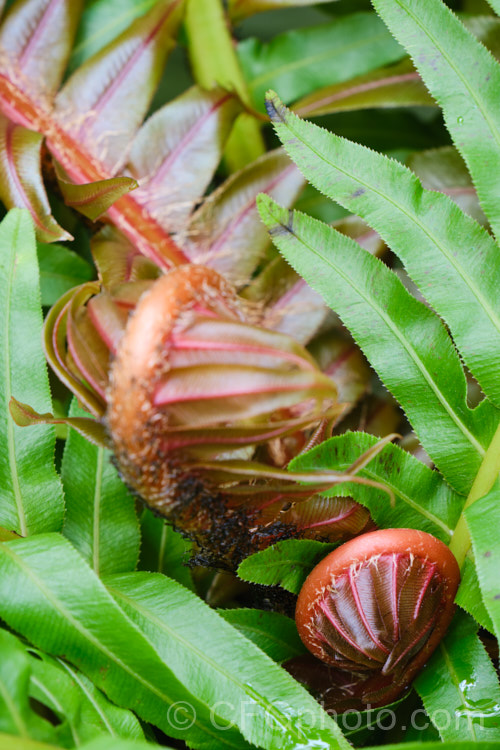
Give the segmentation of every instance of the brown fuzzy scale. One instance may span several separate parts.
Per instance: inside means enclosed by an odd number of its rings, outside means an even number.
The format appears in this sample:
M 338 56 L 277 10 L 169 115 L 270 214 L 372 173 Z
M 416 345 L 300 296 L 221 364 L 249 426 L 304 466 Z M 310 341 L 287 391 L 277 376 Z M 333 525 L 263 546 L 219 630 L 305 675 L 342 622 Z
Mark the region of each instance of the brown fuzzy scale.
M 180 266 L 161 278 L 140 301 L 128 322 L 126 332 L 112 367 L 108 401 L 107 421 L 118 463 L 126 479 L 140 495 L 148 499 L 159 511 L 170 510 L 169 506 L 179 502 L 176 494 L 172 494 L 185 474 L 183 456 L 177 451 L 173 453 L 164 450 L 162 444 L 169 427 L 168 412 L 158 410 L 153 402 L 156 388 L 169 369 L 169 351 L 170 339 L 181 316 L 186 314 L 195 304 L 200 304 L 240 318 L 235 294 L 231 287 L 216 272 L 201 266 Z
M 289 338 L 249 326 L 233 289 L 216 271 L 197 265 L 180 266 L 159 278 L 139 300 L 122 336 L 111 371 L 108 399 L 107 422 L 117 465 L 125 483 L 155 511 L 198 544 L 198 562 L 232 568 L 246 555 L 284 538 L 310 535 L 309 528 L 316 520 L 321 526 L 320 534 L 336 540 L 358 534 L 370 520 L 366 510 L 352 501 L 344 499 L 312 500 L 311 512 L 286 513 L 291 503 L 279 492 L 275 503 L 272 485 L 269 490 L 271 506 L 265 496 L 251 496 L 251 481 L 249 494 L 235 494 L 234 483 L 227 488 L 216 472 L 203 466 L 206 455 L 213 463 L 217 458 L 216 441 L 212 442 L 211 427 L 226 433 L 229 446 L 254 448 L 257 442 L 243 431 L 252 421 L 238 416 L 237 405 L 243 399 L 233 396 L 236 418 L 231 425 L 231 398 L 226 396 L 225 387 L 231 389 L 231 366 L 253 369 L 256 355 L 269 363 L 269 372 L 286 385 L 286 378 L 295 372 L 311 374 L 325 402 L 335 396 L 335 386 L 323 375 L 307 352 Z M 293 440 L 299 427 L 287 431 L 287 414 L 294 418 L 293 407 L 307 404 L 315 390 L 293 385 L 292 379 L 290 410 L 279 407 L 257 431 L 265 433 L 283 422 L 287 441 Z M 215 390 L 215 396 L 196 405 L 207 371 L 203 368 L 208 355 L 210 364 L 227 368 Z M 249 381 L 249 397 L 259 410 L 259 385 Z M 222 324 L 234 339 L 218 340 L 213 328 Z M 232 442 L 231 426 L 239 429 L 242 442 Z M 200 371 L 193 380 L 187 374 L 194 364 Z M 218 406 L 227 417 L 218 416 Z M 322 412 L 318 410 L 315 418 L 321 419 Z M 201 424 L 199 431 L 193 421 Z
M 435 649 L 447 629 L 454 612 L 454 600 L 460 577 L 458 564 L 447 546 L 429 534 L 411 529 L 386 529 L 365 534 L 344 544 L 325 558 L 309 575 L 299 595 L 296 610 L 296 620 L 300 637 L 311 652 L 332 668 L 337 687 L 330 690 L 329 707 L 338 710 L 369 705 L 383 705 L 397 698 L 407 687 Z M 305 668 L 303 663 L 290 668 L 299 672 Z
M 181 266 L 160 278 L 139 302 L 130 319 L 112 367 L 108 400 L 107 422 L 113 445 L 116 464 L 125 482 L 156 513 L 168 519 L 176 528 L 196 542 L 199 551 L 193 561 L 199 564 L 233 568 L 244 557 L 263 545 L 256 524 L 257 510 L 251 512 L 246 506 L 236 507 L 193 466 L 192 457 L 180 449 L 170 450 L 167 439 L 170 423 L 168 411 L 159 409 L 154 403 L 155 391 L 169 369 L 169 354 L 170 340 L 178 325 L 182 325 L 193 306 L 201 306 L 223 316 L 241 320 L 242 314 L 232 287 L 215 271 L 201 266 Z M 295 528 L 276 522 L 265 536 L 267 543 L 294 535 Z

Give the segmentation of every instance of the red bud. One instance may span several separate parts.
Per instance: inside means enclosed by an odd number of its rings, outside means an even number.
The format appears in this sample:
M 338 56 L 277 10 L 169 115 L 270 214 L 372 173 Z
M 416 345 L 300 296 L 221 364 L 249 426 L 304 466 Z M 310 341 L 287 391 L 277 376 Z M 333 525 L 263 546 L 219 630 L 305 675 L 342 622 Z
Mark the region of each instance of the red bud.
M 365 534 L 342 545 L 325 558 L 307 578 L 297 601 L 296 620 L 299 633 L 305 645 L 315 656 L 343 673 L 351 673 L 337 698 L 347 704 L 349 698 L 357 700 L 362 705 L 382 705 L 395 699 L 411 682 L 441 640 L 453 616 L 454 600 L 460 577 L 458 564 L 447 546 L 428 533 L 411 529 L 386 529 Z

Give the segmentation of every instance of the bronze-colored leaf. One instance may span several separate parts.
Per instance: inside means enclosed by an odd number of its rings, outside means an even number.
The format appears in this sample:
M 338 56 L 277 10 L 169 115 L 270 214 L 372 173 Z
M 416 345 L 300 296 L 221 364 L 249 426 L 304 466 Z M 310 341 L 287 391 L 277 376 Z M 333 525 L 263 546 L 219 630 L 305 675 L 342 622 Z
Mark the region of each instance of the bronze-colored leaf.
M 159 3 L 114 42 L 106 47 L 85 63 L 73 74 L 56 98 L 56 116 L 58 121 L 77 142 L 84 145 L 87 150 L 107 171 L 106 177 L 113 177 L 125 162 L 132 138 L 144 118 L 161 75 L 167 56 L 174 46 L 174 35 L 179 24 L 182 0 L 170 0 Z
M 83 0 L 21 0 L 10 7 L 0 30 L 0 67 L 20 88 L 48 108 L 53 95 L 57 92 L 67 64 L 80 15 Z
M 409 59 L 391 66 L 383 67 L 340 83 L 320 89 L 296 102 L 292 109 L 301 116 L 316 116 L 351 110 L 412 106 L 437 106 Z
M 329 312 L 321 296 L 305 283 L 283 258 L 277 257 L 267 264 L 263 270 L 243 292 L 242 296 L 256 305 L 259 325 L 293 336 L 296 340 L 304 344 L 308 342 L 317 331 Z
M 40 165 L 40 153 L 43 136 L 20 125 L 16 125 L 0 114 L 0 198 L 7 208 L 17 207 L 29 209 L 34 221 L 37 237 L 40 241 L 48 243 L 72 238 L 70 234 L 60 227 L 53 217 L 43 182 Z
M 360 505 L 350 498 L 338 497 L 326 497 L 314 496 L 305 502 L 296 504 L 289 509 L 281 513 L 279 517 L 280 522 L 296 526 L 298 538 L 311 538 L 322 541 L 333 542 L 340 540 L 345 540 L 375 528 L 367 509 Z
M 257 211 L 255 200 L 260 192 L 268 193 L 285 205 L 292 205 L 305 184 L 303 177 L 281 149 L 269 153 L 231 177 L 205 201 L 193 217 L 187 229 L 187 236 L 179 235 L 178 240 L 192 261 L 214 268 L 228 278 L 238 287 L 245 283 L 257 265 L 269 243 L 269 239 Z
M 100 279 L 106 288 L 110 288 L 125 282 L 157 278 L 161 272 L 157 265 L 142 255 L 136 247 L 113 226 L 106 226 L 94 236 L 91 242 L 92 254 L 97 267 Z
M 107 447 L 107 438 L 105 429 L 103 424 L 94 419 L 82 417 L 56 417 L 50 413 L 41 414 L 37 412 L 30 406 L 18 401 L 12 396 L 9 405 L 9 409 L 12 417 L 16 424 L 21 427 L 26 427 L 41 424 L 64 424 L 74 429 L 95 445 Z
M 80 403 L 92 414 L 97 417 L 102 417 L 105 411 L 105 401 L 92 389 L 87 384 L 83 382 L 69 356 L 67 339 L 68 331 L 68 316 L 70 308 L 86 303 L 91 296 L 99 292 L 99 285 L 95 283 L 87 283 L 69 291 L 51 308 L 45 320 L 43 339 L 44 348 L 47 361 L 58 377 L 77 397 Z
M 146 121 L 133 142 L 127 172 L 139 181 L 140 186 L 134 197 L 162 226 L 170 231 L 180 231 L 196 202 L 201 198 L 215 171 L 221 158 L 225 144 L 235 118 L 242 108 L 235 97 L 220 89 L 206 92 L 197 87 L 193 87 L 159 110 Z
M 238 300 L 228 283 L 213 270 L 194 265 L 181 267 L 158 279 L 142 298 L 128 324 L 113 365 L 109 395 L 108 422 L 119 464 L 129 483 L 156 509 L 170 517 L 182 506 L 182 482 L 192 474 L 201 482 L 204 475 L 200 460 L 229 454 L 239 458 L 241 450 L 316 424 L 336 406 L 334 383 L 321 374 L 310 355 L 290 337 L 250 325 L 246 322 Z
M 121 197 L 137 187 L 137 182 L 131 178 L 122 176 L 85 184 L 73 184 L 58 177 L 58 183 L 62 193 L 65 203 L 93 221 L 97 220 L 101 216 Z
M 291 7 L 299 7 L 319 4 L 325 2 L 331 2 L 331 0 L 229 0 L 228 5 L 228 10 L 232 21 L 236 23 L 241 21 L 257 13 L 265 11 L 278 10 Z

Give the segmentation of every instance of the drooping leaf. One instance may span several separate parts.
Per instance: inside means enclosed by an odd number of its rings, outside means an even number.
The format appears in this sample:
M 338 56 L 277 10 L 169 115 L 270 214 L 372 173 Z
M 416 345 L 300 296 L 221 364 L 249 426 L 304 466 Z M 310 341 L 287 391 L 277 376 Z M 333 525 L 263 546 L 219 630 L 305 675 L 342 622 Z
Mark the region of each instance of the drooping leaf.
M 43 242 L 51 242 L 72 239 L 71 235 L 58 225 L 51 212 L 40 169 L 40 153 L 43 136 L 20 125 L 14 124 L 0 113 L 0 198 L 7 208 L 28 208 L 33 218 L 38 239 Z
M 400 402 L 425 449 L 453 487 L 464 494 L 469 490 L 498 421 L 497 411 L 486 401 L 472 411 L 466 405 L 465 378 L 456 352 L 442 324 L 434 314 L 409 294 L 394 274 L 378 260 L 359 247 L 355 242 L 323 224 L 304 215 L 281 209 L 264 195 L 259 200 L 260 214 L 271 232 L 274 242 L 292 265 L 325 299 L 340 316 L 386 386 Z
M 123 176 L 85 184 L 76 184 L 68 182 L 62 179 L 57 180 L 66 205 L 76 209 L 85 216 L 95 221 L 101 216 L 122 196 L 138 187 L 136 180 Z
M 92 296 L 99 292 L 99 285 L 95 283 L 87 283 L 68 291 L 50 310 L 46 317 L 43 332 L 43 343 L 45 355 L 49 364 L 63 384 L 64 384 L 78 397 L 79 401 L 93 416 L 102 417 L 105 412 L 105 401 L 99 395 L 84 384 L 78 379 L 68 365 L 67 343 L 68 321 L 69 311 L 75 302 L 83 304 Z
M 343 111 L 377 108 L 413 106 L 435 106 L 435 102 L 427 91 L 420 77 L 409 60 L 405 59 L 399 63 L 388 67 L 382 67 L 351 79 L 315 91 L 294 104 L 293 111 L 300 116 L 318 116 Z
M 23 647 L 13 635 L 0 628 L 0 732 L 19 736 L 26 740 L 33 739 L 43 741 L 50 741 L 55 740 L 55 734 L 51 725 L 31 710 L 29 701 L 30 664 Z M 2 746 L 0 733 L 0 746 Z
M 228 93 L 217 89 L 207 92 L 197 87 L 193 87 L 159 110 L 147 120 L 134 139 L 127 168 L 128 172 L 141 183 L 134 196 L 137 202 L 145 206 L 159 224 L 170 231 L 180 231 L 196 203 L 202 196 L 216 169 L 235 118 L 242 108 L 236 98 Z
M 135 501 L 128 491 L 111 462 L 111 451 L 95 446 L 75 431 L 71 431 L 66 442 L 61 469 L 66 505 L 63 533 L 74 545 L 82 556 L 99 576 L 134 570 L 137 564 L 140 544 L 139 526 L 135 511 Z M 74 401 L 70 410 L 69 417 L 81 417 L 86 414 Z
M 22 0 L 10 7 L 0 30 L 0 50 L 7 59 L 6 66 L 9 75 L 19 87 L 46 105 L 51 96 L 55 94 L 61 82 L 72 45 L 82 6 L 82 0 Z
M 448 543 L 459 517 L 464 499 L 458 495 L 443 481 L 438 472 L 432 470 L 410 454 L 393 444 L 389 444 L 359 472 L 360 476 L 380 482 L 388 486 L 394 494 L 395 504 L 391 505 L 388 495 L 375 488 L 358 484 L 337 485 L 334 490 L 322 494 L 333 496 L 340 494 L 350 496 L 368 508 L 376 524 L 383 528 L 414 528 L 426 531 Z M 377 438 L 362 432 L 348 432 L 324 442 L 292 461 L 289 468 L 293 471 L 328 470 L 345 471 L 366 451 L 377 444 Z
M 427 713 L 438 730 L 443 740 L 468 740 L 472 745 L 481 740 L 500 740 L 500 718 L 498 708 L 500 701 L 500 686 L 493 666 L 483 646 L 476 633 L 477 627 L 473 620 L 463 613 L 456 616 L 447 634 L 416 681 L 415 686 L 424 703 Z
M 229 623 L 248 639 L 254 643 L 272 659 L 280 663 L 307 652 L 299 637 L 294 620 L 276 612 L 253 609 L 228 609 L 226 610 L 218 610 L 220 616 Z
M 227 721 L 236 724 L 247 740 L 263 748 L 292 748 L 323 743 L 332 748 L 349 748 L 348 744 L 333 721 L 323 716 L 322 710 L 306 691 L 196 596 L 175 582 L 157 574 L 135 573 L 106 579 L 108 587 L 128 615 L 152 642 L 186 688 L 210 706 L 217 706 L 219 714 Z M 241 706 L 251 701 L 251 713 L 242 716 Z
M 43 306 L 50 306 L 56 303 L 58 299 L 70 289 L 93 278 L 94 272 L 90 264 L 71 250 L 62 245 L 37 243 L 37 251 L 40 274 L 41 297 Z
M 171 0 L 165 3 L 157 3 L 150 12 L 140 18 L 115 41 L 81 66 L 70 78 L 56 98 L 56 117 L 66 131 L 106 168 L 108 177 L 112 177 L 124 163 L 129 145 L 147 110 L 163 69 L 168 54 L 174 46 L 173 38 L 180 20 L 181 0 Z M 129 105 L 132 96 L 133 106 Z
M 95 0 L 91 3 L 86 5 L 83 11 L 69 62 L 69 70 L 72 71 L 125 31 L 133 20 L 146 13 L 153 8 L 158 0 Z
M 319 561 L 333 550 L 335 545 L 327 544 L 313 540 L 302 540 L 289 539 L 280 542 L 273 546 L 249 556 L 238 566 L 238 576 L 247 581 L 264 585 L 278 585 L 294 594 L 298 594 L 307 576 Z
M 100 736 L 105 733 L 114 737 L 143 738 L 144 735 L 139 722 L 134 714 L 111 703 L 94 685 L 86 676 L 60 659 L 53 659 L 43 652 L 27 646 L 26 651 L 31 657 L 30 696 L 51 709 L 62 723 L 55 729 L 58 735 L 59 743 L 64 744 L 65 739 L 72 745 L 78 746 L 96 736 Z
M 487 395 L 500 404 L 500 310 L 497 291 L 500 280 L 500 266 L 497 262 L 498 247 L 488 233 L 469 217 L 462 213 L 448 196 L 423 190 L 418 179 L 399 163 L 357 144 L 348 142 L 310 123 L 301 120 L 286 109 L 274 95 L 269 95 L 268 105 L 279 136 L 297 165 L 318 189 L 367 221 L 402 260 L 409 274 L 424 296 L 445 320 L 466 363 Z
M 466 213 L 483 225 L 487 225 L 487 220 L 480 206 L 475 189 L 464 162 L 455 148 L 450 146 L 413 153 L 406 162 L 410 168 L 419 178 L 425 188 L 442 192 L 446 194 Z
M 70 294 L 67 306 L 59 321 L 62 330 L 66 327 L 67 341 L 62 340 L 62 360 L 69 372 L 77 372 L 84 384 L 89 386 L 93 393 L 99 396 L 103 405 L 106 403 L 106 391 L 109 381 L 110 355 L 110 348 L 107 341 L 101 337 L 99 330 L 93 324 L 91 317 L 91 299 L 99 289 L 98 284 L 91 282 L 76 288 Z M 65 301 L 67 297 L 63 297 L 58 304 Z M 67 343 L 67 355 L 63 350 Z
M 319 4 L 325 2 L 329 2 L 332 0 L 229 0 L 228 5 L 228 10 L 230 17 L 233 22 L 237 23 L 250 16 L 256 13 L 272 10 L 278 10 L 290 7 L 299 7 Z
M 248 39 L 238 45 L 238 54 L 255 107 L 262 111 L 265 92 L 270 88 L 275 88 L 286 103 L 292 102 L 324 86 L 340 83 L 379 67 L 396 61 L 404 56 L 404 50 L 393 39 L 383 24 L 373 13 L 355 13 L 321 25 L 287 32 L 276 37 L 267 44 L 255 39 Z
M 494 232 L 498 236 L 500 229 L 500 118 L 497 105 L 497 95 L 500 85 L 500 65 L 478 40 L 468 31 L 457 17 L 439 0 L 429 0 L 421 11 L 412 0 L 374 0 L 374 6 L 397 39 L 406 47 L 429 90 L 442 108 L 446 124 L 455 144 L 467 163 L 477 189 L 481 204 Z M 446 27 L 446 34 L 441 33 Z
M 53 427 L 41 426 L 25 429 L 14 424 L 9 411 L 9 402 L 12 395 L 23 400 L 30 400 L 34 407 L 43 411 L 50 409 L 51 401 L 46 367 L 41 346 L 42 321 L 36 248 L 33 227 L 28 213 L 15 209 L 5 218 L 0 227 L 0 366 L 2 374 L 0 396 L 0 525 L 24 535 L 61 529 L 64 508 L 62 489 L 53 464 L 55 436 Z
M 181 242 L 183 248 L 192 260 L 214 268 L 238 285 L 246 282 L 260 260 L 269 241 L 265 229 L 259 219 L 255 200 L 259 192 L 266 192 L 287 205 L 291 205 L 299 194 L 304 184 L 302 176 L 284 153 L 280 150 L 270 152 L 231 177 L 212 193 L 193 216 L 187 228 L 186 240 Z
M 98 446 L 104 446 L 108 443 L 106 431 L 102 423 L 88 417 L 54 417 L 52 413 L 40 414 L 34 410 L 31 406 L 21 403 L 12 396 L 9 405 L 9 410 L 12 418 L 18 427 L 31 427 L 35 425 L 46 424 L 63 424 L 71 427 L 90 442 Z
M 500 605 L 499 564 L 500 552 L 498 546 L 498 528 L 500 528 L 500 489 L 497 483 L 489 493 L 473 503 L 466 509 L 465 514 L 467 524 L 470 530 L 478 577 L 485 606 L 491 618 L 496 636 L 500 639 Z
M 99 579 L 69 542 L 57 534 L 41 534 L 26 540 L 19 540 L 0 545 L 0 616 L 40 649 L 54 656 L 62 656 L 80 670 L 114 702 L 137 713 L 139 717 L 158 726 L 169 736 L 182 739 L 194 747 L 218 750 L 223 746 L 240 749 L 246 747 L 239 734 L 215 713 L 215 720 L 223 729 L 217 730 L 209 706 L 198 701 L 177 679 L 148 640 L 116 604 Z
M 147 570 L 153 572 L 160 572 L 177 581 L 189 589 L 194 590 L 194 586 L 190 569 L 187 564 L 189 560 L 192 544 L 166 523 L 163 518 L 156 516 L 146 508 L 141 515 L 141 546 L 139 562 L 138 566 L 139 570 Z

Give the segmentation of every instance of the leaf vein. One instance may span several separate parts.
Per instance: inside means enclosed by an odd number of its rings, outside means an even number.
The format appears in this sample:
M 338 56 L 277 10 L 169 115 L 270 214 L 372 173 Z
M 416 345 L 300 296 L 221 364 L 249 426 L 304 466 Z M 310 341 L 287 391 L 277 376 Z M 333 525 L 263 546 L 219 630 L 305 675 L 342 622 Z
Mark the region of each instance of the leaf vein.
M 359 288 L 352 279 L 343 272 L 341 268 L 333 264 L 329 259 L 324 256 L 316 249 L 301 239 L 300 241 L 315 255 L 321 259 L 352 287 L 359 295 L 380 317 L 386 324 L 389 329 L 400 343 L 420 372 L 434 394 L 448 415 L 465 437 L 475 449 L 482 458 L 485 454 L 485 450 L 457 415 L 440 389 L 434 381 L 426 367 L 416 352 L 392 321 L 380 307 L 371 299 L 364 294 L 363 290 Z

